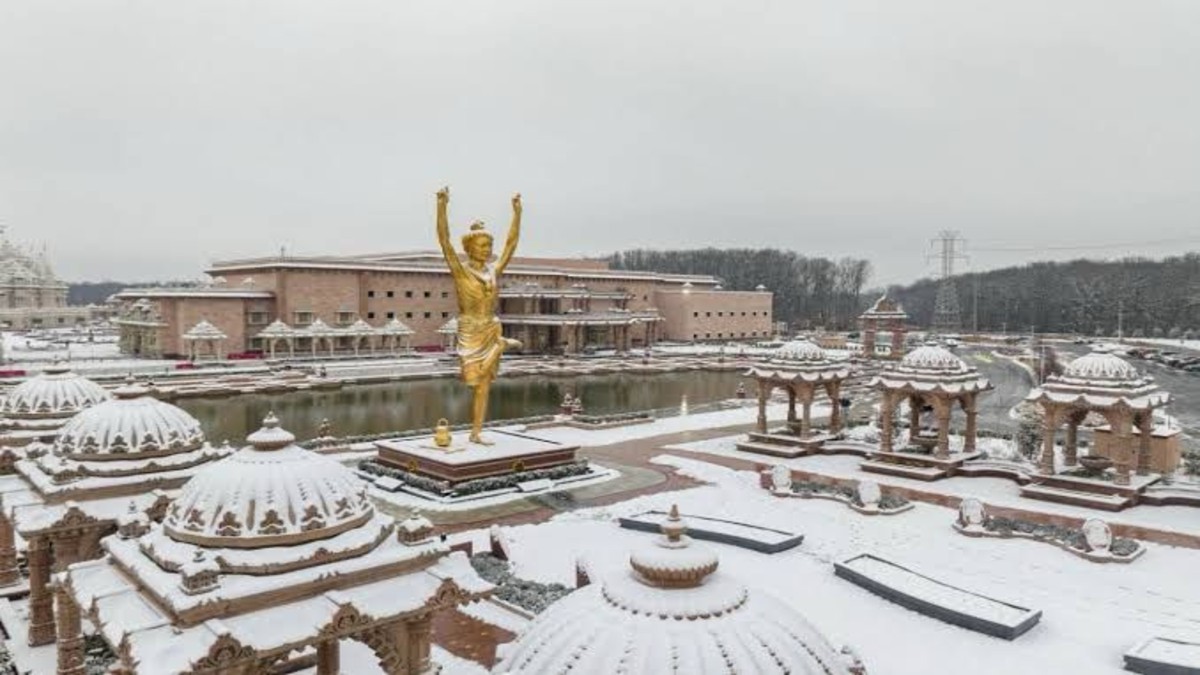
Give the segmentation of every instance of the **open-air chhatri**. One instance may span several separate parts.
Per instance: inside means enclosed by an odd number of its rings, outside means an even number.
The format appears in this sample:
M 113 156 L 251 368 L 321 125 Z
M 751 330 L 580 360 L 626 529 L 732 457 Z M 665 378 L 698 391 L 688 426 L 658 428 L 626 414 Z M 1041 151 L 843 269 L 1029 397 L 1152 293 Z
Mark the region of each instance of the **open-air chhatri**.
M 1117 3 L 686 3 L 356 3 L 353 12 L 324 3 L 73 3 L 12 2 L 3 14 L 0 106 L 0 675 L 1002 675 L 1040 673 L 1200 675 L 1200 251 L 1197 235 L 1200 5 L 1159 0 Z

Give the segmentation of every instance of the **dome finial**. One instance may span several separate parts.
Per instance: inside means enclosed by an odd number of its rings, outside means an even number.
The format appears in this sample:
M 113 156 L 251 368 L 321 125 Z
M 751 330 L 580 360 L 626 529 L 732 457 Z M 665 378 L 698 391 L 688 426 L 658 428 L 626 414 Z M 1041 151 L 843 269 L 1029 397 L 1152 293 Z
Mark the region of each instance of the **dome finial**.
M 263 421 L 261 428 L 247 437 L 247 442 L 257 450 L 264 451 L 277 450 L 292 444 L 295 440 L 295 436 L 280 426 L 280 421 L 273 411 L 269 411 Z

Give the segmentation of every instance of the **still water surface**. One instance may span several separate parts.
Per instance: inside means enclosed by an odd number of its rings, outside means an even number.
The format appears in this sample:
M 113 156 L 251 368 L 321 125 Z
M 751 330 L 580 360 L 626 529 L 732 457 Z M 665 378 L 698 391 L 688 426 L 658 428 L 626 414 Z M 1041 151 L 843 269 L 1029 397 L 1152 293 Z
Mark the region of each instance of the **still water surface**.
M 248 433 L 258 428 L 268 411 L 274 411 L 284 426 L 302 439 L 313 438 L 321 420 L 328 417 L 336 435 L 372 434 L 432 426 L 442 416 L 457 424 L 469 421 L 470 390 L 454 378 L 436 379 L 349 387 L 340 391 L 296 392 L 273 395 L 244 395 L 223 399 L 185 399 L 176 403 L 198 419 L 212 442 L 227 440 L 239 446 Z M 526 377 L 499 380 L 494 383 L 489 401 L 488 419 L 505 419 L 554 413 L 567 392 L 581 395 L 587 415 L 679 407 L 685 395 L 691 407 L 732 397 L 742 376 L 737 372 L 695 372 L 648 375 L 617 374 L 558 378 Z

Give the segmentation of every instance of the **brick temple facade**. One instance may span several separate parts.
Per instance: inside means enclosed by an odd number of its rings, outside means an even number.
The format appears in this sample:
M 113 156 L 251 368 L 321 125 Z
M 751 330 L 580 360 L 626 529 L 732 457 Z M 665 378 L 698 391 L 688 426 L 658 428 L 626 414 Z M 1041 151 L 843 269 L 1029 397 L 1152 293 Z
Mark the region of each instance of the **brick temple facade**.
M 178 357 L 189 353 L 183 336 L 203 320 L 215 325 L 225 337 L 220 347 L 223 354 L 268 350 L 258 333 L 277 320 L 296 330 L 295 352 L 307 352 L 305 329 L 314 325 L 332 327 L 335 350 L 353 350 L 350 326 L 361 320 L 378 329 L 393 319 L 412 329 L 412 347 L 439 349 L 446 341 L 437 331 L 457 314 L 453 282 L 440 255 L 431 252 L 350 257 L 274 257 L 217 262 L 207 270 L 212 284 L 198 288 L 131 289 L 118 294 L 122 352 L 135 356 Z M 522 340 L 528 353 L 575 353 L 594 348 L 636 349 L 661 341 L 711 341 L 768 339 L 772 329 L 772 293 L 763 288 L 750 292 L 722 290 L 716 277 L 612 270 L 602 261 L 575 259 L 517 258 L 506 274 L 498 308 L 507 335 Z

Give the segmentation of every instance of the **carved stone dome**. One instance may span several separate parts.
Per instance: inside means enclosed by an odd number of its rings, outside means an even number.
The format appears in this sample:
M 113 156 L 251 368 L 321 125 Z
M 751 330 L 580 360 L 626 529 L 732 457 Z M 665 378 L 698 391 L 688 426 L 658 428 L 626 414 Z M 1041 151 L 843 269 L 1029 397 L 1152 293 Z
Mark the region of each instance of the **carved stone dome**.
M 1129 382 L 1142 379 L 1136 368 L 1120 357 L 1112 353 L 1100 351 L 1093 351 L 1083 356 L 1075 359 L 1065 368 L 1064 377 L 1082 380 L 1097 380 Z
M 200 471 L 183 488 L 164 521 L 164 531 L 171 539 L 207 547 L 246 548 L 292 545 L 329 538 L 367 523 L 375 515 L 365 485 L 346 467 L 334 460 L 296 445 L 294 435 L 281 428 L 273 414 L 267 417 L 262 428 L 248 437 L 248 446 Z
M 915 349 L 903 357 L 898 368 L 905 370 L 929 372 L 964 372 L 970 369 L 963 360 L 945 348 L 937 345 L 925 345 Z
M 798 675 L 850 675 L 849 657 L 835 649 L 801 614 L 767 594 L 752 592 L 734 578 L 717 573 L 718 557 L 707 549 L 693 545 L 675 508 L 663 528 L 664 536 L 654 545 L 631 556 L 631 570 L 577 590 L 546 609 L 514 642 L 500 647 L 500 660 L 492 672 L 505 675 L 684 675 L 771 673 Z
M 182 409 L 151 397 L 148 390 L 141 385 L 127 384 L 112 391 L 114 397 L 84 410 L 67 421 L 59 431 L 54 444 L 56 453 L 75 458 L 118 459 L 135 452 L 140 456 L 169 455 L 196 449 L 205 443 L 205 435 L 198 421 Z
M 773 353 L 772 358 L 776 360 L 791 361 L 822 361 L 826 359 L 826 354 L 819 346 L 807 340 L 796 340 L 788 342 Z
M 65 366 L 56 364 L 38 375 L 16 386 L 0 404 L 0 413 L 10 417 L 63 417 L 72 415 L 84 409 L 110 399 L 109 393 L 99 385 L 71 371 Z

